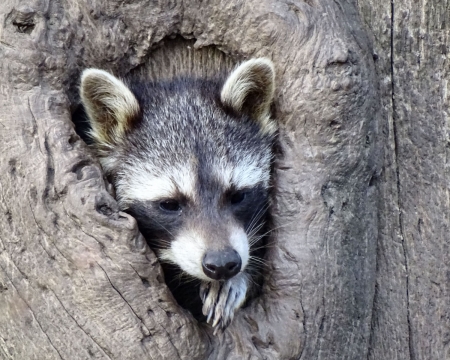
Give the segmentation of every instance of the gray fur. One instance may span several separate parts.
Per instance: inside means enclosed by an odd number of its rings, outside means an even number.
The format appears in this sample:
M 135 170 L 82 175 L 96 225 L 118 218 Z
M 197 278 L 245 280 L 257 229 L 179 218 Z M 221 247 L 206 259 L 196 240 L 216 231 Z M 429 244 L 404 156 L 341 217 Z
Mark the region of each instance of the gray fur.
M 92 125 L 92 138 L 103 168 L 114 184 L 120 208 L 135 216 L 145 237 L 162 261 L 174 264 L 193 277 L 201 280 L 200 294 L 203 304 L 203 313 L 215 329 L 227 327 L 233 318 L 235 312 L 245 301 L 251 281 L 247 266 L 251 258 L 250 240 L 261 227 L 267 207 L 274 125 L 269 116 L 269 110 L 273 95 L 273 66 L 268 59 L 255 59 L 242 64 L 225 80 L 210 81 L 185 78 L 167 82 L 152 83 L 139 78 L 124 80 L 130 91 L 121 86 L 111 89 L 110 84 L 124 84 L 110 75 L 105 78 L 102 71 L 89 69 L 85 72 L 81 86 L 82 99 Z M 206 251 L 223 249 L 230 247 L 237 251 L 242 261 L 241 272 L 224 282 L 212 280 L 202 271 L 202 259 Z M 112 117 L 116 120 L 109 123 L 109 128 L 97 120 L 105 118 L 101 106 L 92 107 L 96 89 L 109 89 L 103 98 L 109 104 L 107 117 Z M 169 212 L 160 206 L 168 200 L 179 204 L 179 210 Z M 231 200 L 234 193 L 244 193 L 245 197 L 236 204 Z M 132 104 L 139 104 L 137 111 Z

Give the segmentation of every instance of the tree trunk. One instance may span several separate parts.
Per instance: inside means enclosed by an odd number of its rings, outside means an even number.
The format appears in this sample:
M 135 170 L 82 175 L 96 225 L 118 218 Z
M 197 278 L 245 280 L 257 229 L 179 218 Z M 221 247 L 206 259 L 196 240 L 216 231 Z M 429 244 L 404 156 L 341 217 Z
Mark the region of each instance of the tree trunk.
M 341 0 L 276 1 L 264 0 L 195 1 L 39 0 L 3 0 L 0 6 L 0 296 L 0 359 L 355 359 L 450 359 L 449 180 L 447 159 L 450 146 L 447 115 L 448 4 L 435 0 L 408 4 L 403 0 L 385 4 L 369 0 L 354 3 Z M 165 284 L 159 263 L 139 232 L 133 218 L 121 212 L 107 189 L 99 163 L 75 132 L 71 117 L 79 103 L 77 89 L 80 72 L 87 67 L 99 67 L 123 76 L 131 71 L 145 71 L 153 78 L 170 77 L 184 72 L 204 77 L 232 67 L 238 60 L 258 56 L 270 57 L 276 65 L 277 87 L 274 114 L 280 126 L 274 175 L 273 228 L 266 257 L 267 269 L 261 296 L 242 309 L 225 332 L 214 336 L 210 327 L 199 322 L 177 305 Z
M 365 1 L 359 4 L 362 16 L 375 37 L 376 65 L 381 91 L 383 121 L 382 128 L 384 147 L 384 168 L 380 183 L 380 191 L 376 287 L 369 360 L 388 359 L 410 360 L 450 359 L 450 200 L 449 196 L 450 180 L 449 172 L 450 140 L 448 111 L 449 69 L 448 61 L 450 26 L 449 1 L 395 1 L 387 2 Z

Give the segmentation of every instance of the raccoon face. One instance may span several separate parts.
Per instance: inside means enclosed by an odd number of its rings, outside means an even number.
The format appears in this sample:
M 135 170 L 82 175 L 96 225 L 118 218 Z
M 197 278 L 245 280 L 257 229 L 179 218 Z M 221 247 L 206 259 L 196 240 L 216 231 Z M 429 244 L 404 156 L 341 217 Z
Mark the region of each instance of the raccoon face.
M 135 217 L 141 231 L 160 259 L 176 265 L 193 277 L 208 281 L 228 279 L 245 270 L 251 258 L 252 245 L 257 242 L 267 209 L 273 135 L 277 127 L 269 117 L 274 88 L 274 72 L 272 63 L 266 59 L 252 59 L 237 67 L 224 82 L 198 79 L 177 79 L 170 82 L 148 83 L 139 79 L 125 83 L 105 71 L 93 69 L 85 70 L 82 76 L 80 95 L 92 127 L 91 135 L 103 168 L 114 184 L 120 208 Z
M 265 171 L 246 163 L 246 167 L 237 167 L 231 175 L 195 164 L 185 165 L 184 171 L 176 168 L 168 169 L 166 175 L 160 174 L 156 181 L 152 181 L 153 173 L 140 173 L 141 178 L 126 176 L 120 180 L 127 184 L 137 180 L 144 186 L 132 185 L 133 191 L 129 192 L 118 186 L 118 195 L 122 202 L 122 207 L 136 218 L 140 226 L 140 230 L 161 259 L 177 265 L 185 272 L 197 278 L 205 280 L 225 280 L 244 270 L 249 261 L 251 243 L 259 238 L 256 234 L 267 209 L 267 182 Z M 267 154 L 267 163 L 270 164 L 270 154 Z M 267 167 L 267 174 L 271 170 Z M 156 188 L 158 182 L 161 186 Z

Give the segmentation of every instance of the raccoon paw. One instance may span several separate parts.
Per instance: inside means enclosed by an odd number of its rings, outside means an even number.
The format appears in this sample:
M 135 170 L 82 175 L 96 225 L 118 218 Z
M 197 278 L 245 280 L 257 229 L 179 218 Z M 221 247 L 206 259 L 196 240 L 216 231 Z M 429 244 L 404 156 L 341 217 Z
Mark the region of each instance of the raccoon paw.
M 217 333 L 218 329 L 225 329 L 234 318 L 234 313 L 241 307 L 245 300 L 248 286 L 248 275 L 244 273 L 241 273 L 223 283 L 217 281 L 211 282 L 202 282 L 200 290 L 200 296 L 203 302 L 202 312 L 207 318 L 207 322 L 215 328 L 214 335 Z

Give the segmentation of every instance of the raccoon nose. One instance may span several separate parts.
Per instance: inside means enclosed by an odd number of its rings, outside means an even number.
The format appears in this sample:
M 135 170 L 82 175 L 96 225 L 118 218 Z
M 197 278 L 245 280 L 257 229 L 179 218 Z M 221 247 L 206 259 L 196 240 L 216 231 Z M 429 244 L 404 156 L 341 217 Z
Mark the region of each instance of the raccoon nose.
M 241 266 L 242 262 L 240 256 L 234 249 L 229 248 L 224 250 L 218 251 L 208 251 L 205 255 L 202 262 L 203 272 L 210 278 L 214 280 L 225 280 L 230 278 L 236 275 L 241 270 Z

